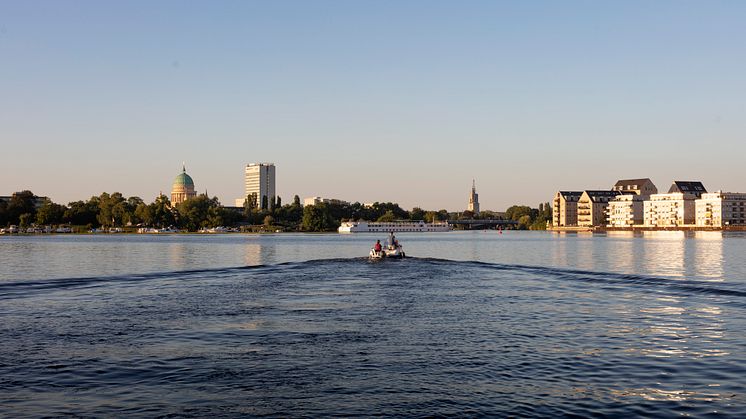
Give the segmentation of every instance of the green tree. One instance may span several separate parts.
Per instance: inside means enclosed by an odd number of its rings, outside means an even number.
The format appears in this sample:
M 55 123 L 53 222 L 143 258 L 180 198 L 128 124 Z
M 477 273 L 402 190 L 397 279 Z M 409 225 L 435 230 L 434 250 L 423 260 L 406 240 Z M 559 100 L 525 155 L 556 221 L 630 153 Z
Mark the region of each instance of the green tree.
M 96 227 L 99 227 L 98 218 L 98 197 L 92 197 L 88 202 L 80 201 L 70 202 L 67 209 L 64 214 L 63 219 L 66 222 L 72 225 Z
M 203 194 L 189 199 L 177 205 L 177 209 L 179 216 L 179 222 L 180 226 L 190 231 L 195 231 L 203 227 L 216 227 L 223 224 L 222 213 L 222 208 L 217 197 L 211 199 Z
M 42 206 L 38 210 L 36 214 L 36 223 L 42 225 L 58 224 L 62 223 L 67 208 L 65 206 L 54 203 L 50 199 L 46 199 Z
M 146 226 L 153 226 L 155 218 L 154 215 L 154 204 L 149 205 L 144 203 L 140 203 L 136 208 L 134 212 L 135 216 L 139 221 L 142 224 Z
M 20 224 L 20 217 L 24 214 L 29 214 L 26 221 L 29 223 L 35 219 L 36 209 L 36 196 L 30 190 L 26 190 L 14 193 L 11 198 L 9 203 L 7 205 L 6 212 L 7 222 L 11 224 Z
M 308 205 L 303 208 L 302 226 L 303 230 L 308 231 L 320 232 L 321 231 L 329 231 L 339 226 L 331 216 L 327 207 L 325 204 L 319 204 L 317 205 Z
M 396 220 L 396 216 L 392 210 L 387 210 L 385 214 L 381 215 L 377 220 L 379 222 L 391 222 Z
M 268 198 L 266 195 L 262 195 L 262 198 L 261 209 L 264 210 L 268 209 Z
M 263 223 L 266 228 L 270 228 L 273 224 L 275 220 L 271 215 L 268 215 L 264 217 Z
M 300 207 L 301 206 L 301 202 L 299 196 L 294 194 L 293 201 L 292 205 Z
M 517 220 L 518 222 L 518 228 L 521 229 L 526 229 L 531 225 L 532 221 L 531 216 L 529 215 L 523 215 Z
M 410 213 L 410 219 L 414 221 L 423 220 L 425 219 L 425 213 L 423 209 L 419 207 L 414 207 Z
M 157 226 L 162 228 L 174 225 L 176 224 L 176 220 L 174 210 L 171 206 L 170 200 L 167 196 L 160 194 L 153 203 L 149 205 L 152 216 L 152 225 Z
M 19 224 L 20 228 L 24 228 L 28 227 L 31 223 L 33 219 L 33 214 L 29 213 L 24 213 L 19 216 Z

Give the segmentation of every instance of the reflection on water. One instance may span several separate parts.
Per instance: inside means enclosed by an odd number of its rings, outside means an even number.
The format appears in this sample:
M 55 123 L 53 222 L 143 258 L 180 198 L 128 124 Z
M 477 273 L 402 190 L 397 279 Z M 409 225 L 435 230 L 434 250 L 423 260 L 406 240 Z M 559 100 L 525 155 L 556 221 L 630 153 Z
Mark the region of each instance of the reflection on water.
M 649 274 L 657 276 L 682 277 L 685 275 L 685 262 L 686 236 L 684 232 L 680 231 L 645 231 L 642 236 L 647 240 L 643 240 L 644 254 L 643 258 L 645 269 Z
M 710 279 L 716 281 L 722 281 L 724 272 L 723 267 L 723 233 L 715 231 L 702 231 L 695 232 L 694 236 L 697 240 L 693 240 L 695 251 L 694 262 L 693 264 L 696 276 Z
M 78 277 L 229 267 L 245 265 L 261 265 L 322 259 L 365 257 L 375 239 L 382 238 L 374 234 L 347 235 L 329 234 L 322 235 L 296 234 L 237 235 L 93 236 L 0 237 L 0 281 L 42 278 Z M 401 233 L 400 238 L 409 256 L 563 268 L 713 281 L 736 281 L 746 278 L 746 265 L 741 262 L 746 249 L 746 234 L 711 232 L 656 232 L 558 233 L 509 231 L 502 234 L 474 231 L 446 233 Z

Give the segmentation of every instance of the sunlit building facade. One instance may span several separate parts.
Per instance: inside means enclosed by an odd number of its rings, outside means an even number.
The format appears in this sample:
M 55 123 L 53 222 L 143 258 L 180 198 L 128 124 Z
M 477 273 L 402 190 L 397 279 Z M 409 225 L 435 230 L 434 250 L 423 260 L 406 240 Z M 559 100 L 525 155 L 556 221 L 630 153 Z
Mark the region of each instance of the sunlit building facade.
M 270 203 L 276 196 L 275 184 L 276 174 L 275 165 L 272 163 L 250 163 L 245 168 L 245 189 L 244 198 L 254 194 L 256 195 L 256 203 L 257 207 L 265 209 L 269 207 Z
M 558 191 L 553 198 L 552 211 L 552 225 L 555 227 L 564 227 L 577 226 L 578 219 L 577 216 L 577 210 L 578 200 L 584 192 L 578 191 Z
M 695 209 L 696 217 L 695 222 L 698 227 L 709 227 L 720 228 L 728 226 L 742 226 L 746 225 L 746 193 L 733 193 L 718 191 L 713 193 L 703 193 L 700 199 L 696 200 L 695 205 Z

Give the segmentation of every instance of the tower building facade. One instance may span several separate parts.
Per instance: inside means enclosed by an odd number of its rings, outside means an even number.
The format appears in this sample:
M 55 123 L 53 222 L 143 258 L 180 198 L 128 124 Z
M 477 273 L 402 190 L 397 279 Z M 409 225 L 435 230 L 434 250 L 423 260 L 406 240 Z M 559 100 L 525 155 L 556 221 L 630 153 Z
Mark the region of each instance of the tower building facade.
M 469 200 L 468 210 L 474 213 L 474 215 L 475 215 L 479 214 L 480 208 L 479 209 L 478 195 L 476 192 L 475 186 L 475 182 L 473 179 L 473 182 Z
M 193 179 L 186 172 L 184 164 L 183 166 L 183 170 L 175 179 L 172 186 L 171 197 L 171 204 L 174 205 L 181 203 L 188 199 L 196 196 L 196 194 Z
M 245 168 L 245 198 L 256 193 L 256 207 L 265 209 L 268 208 L 270 201 L 276 198 L 275 182 L 276 176 L 275 165 L 272 163 L 250 163 Z

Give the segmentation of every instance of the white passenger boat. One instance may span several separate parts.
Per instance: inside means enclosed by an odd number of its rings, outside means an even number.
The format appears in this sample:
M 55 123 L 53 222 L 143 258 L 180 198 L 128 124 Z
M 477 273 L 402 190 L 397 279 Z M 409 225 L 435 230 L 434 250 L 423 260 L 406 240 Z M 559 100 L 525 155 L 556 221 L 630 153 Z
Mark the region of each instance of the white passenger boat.
M 402 221 L 380 222 L 354 221 L 343 222 L 338 229 L 339 233 L 375 232 L 444 232 L 452 230 L 452 226 L 446 222 L 426 223 L 423 221 Z

